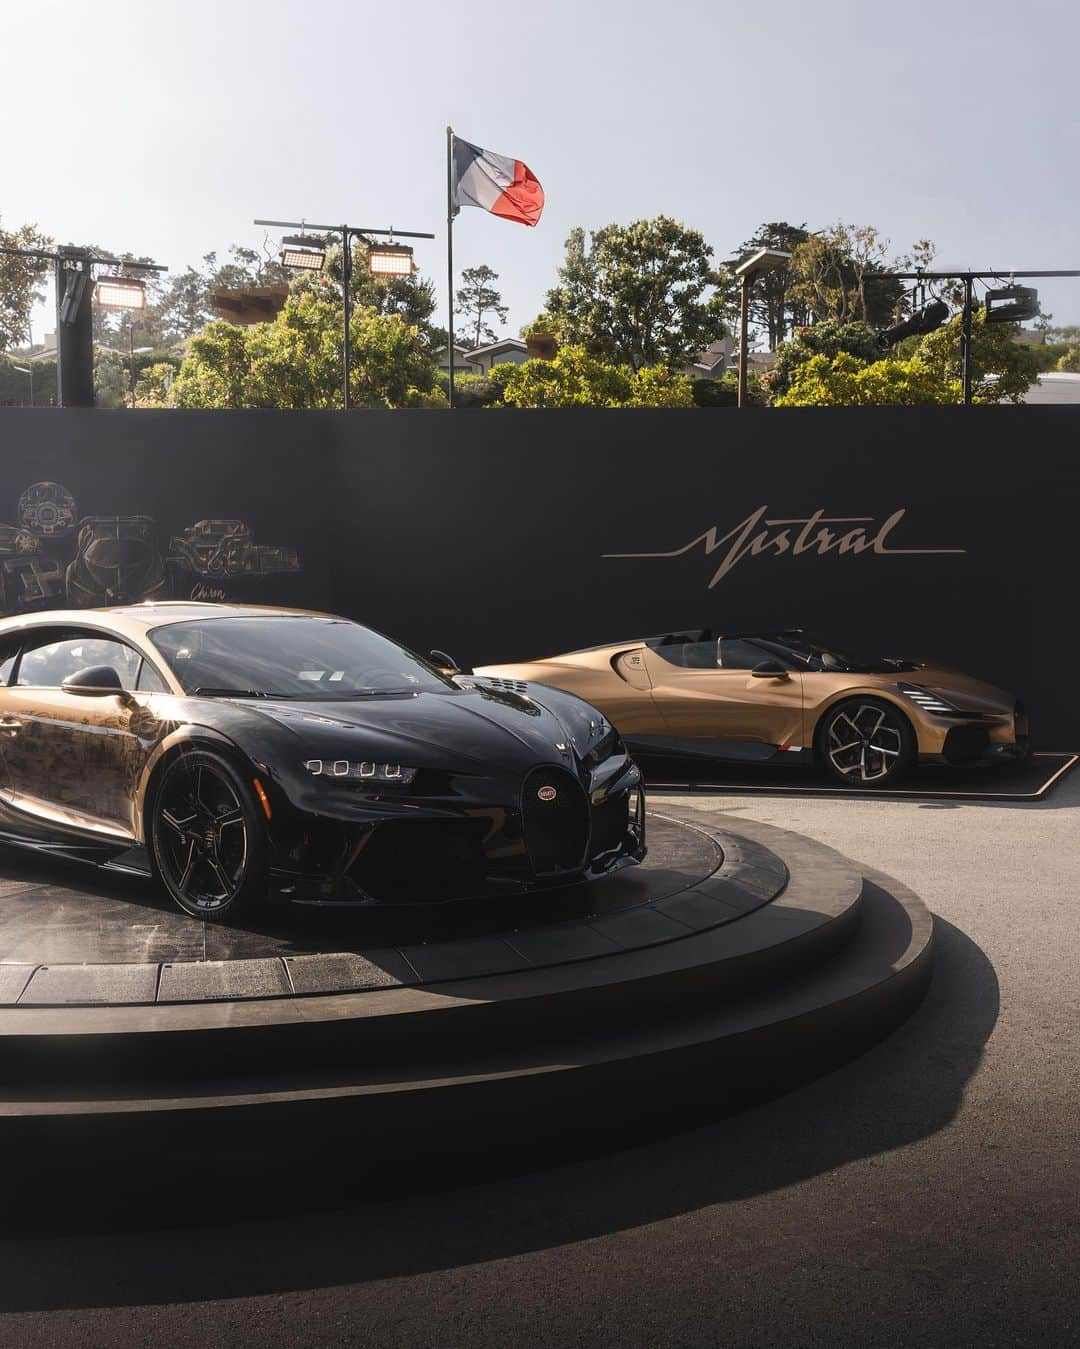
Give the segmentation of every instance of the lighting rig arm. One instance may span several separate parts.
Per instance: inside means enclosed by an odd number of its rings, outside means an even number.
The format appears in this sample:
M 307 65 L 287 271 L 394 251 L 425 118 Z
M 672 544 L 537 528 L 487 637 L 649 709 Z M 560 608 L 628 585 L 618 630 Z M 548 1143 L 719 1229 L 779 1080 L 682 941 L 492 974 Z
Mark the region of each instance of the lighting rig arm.
M 412 238 L 435 239 L 432 233 L 390 229 L 377 229 L 347 225 L 321 225 L 303 221 L 257 219 L 252 223 L 265 227 L 301 230 L 301 235 L 283 238 L 282 266 L 305 270 L 321 271 L 325 265 L 326 237 L 332 235 L 340 237 L 342 249 L 343 287 L 343 409 L 351 409 L 350 377 L 351 369 L 351 312 L 352 240 L 358 237 L 370 245 L 372 241 L 366 236 L 381 236 L 391 240 L 385 245 L 369 248 L 369 271 L 376 275 L 410 275 L 414 267 L 411 247 L 393 243 L 393 238 Z

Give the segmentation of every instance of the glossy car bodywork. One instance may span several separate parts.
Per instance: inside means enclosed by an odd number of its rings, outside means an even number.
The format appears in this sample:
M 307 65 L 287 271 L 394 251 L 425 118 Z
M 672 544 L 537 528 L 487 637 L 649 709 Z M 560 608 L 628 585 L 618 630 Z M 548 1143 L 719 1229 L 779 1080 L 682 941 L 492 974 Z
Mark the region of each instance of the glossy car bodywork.
M 602 717 L 576 697 L 550 689 L 505 689 L 474 679 L 442 680 L 439 689 L 337 701 L 190 695 L 153 641 L 155 629 L 227 615 L 254 623 L 273 615 L 329 619 L 295 610 L 172 602 L 87 611 L 54 611 L 0 621 L 0 835 L 5 841 L 139 871 L 147 870 L 148 816 L 162 765 L 193 747 L 224 753 L 265 800 L 272 889 L 303 901 L 389 902 L 447 898 L 492 885 L 511 890 L 604 873 L 645 856 L 644 821 L 639 771 Z M 51 635 L 119 641 L 130 655 L 131 688 L 89 697 L 47 684 L 17 685 L 21 653 Z M 419 770 L 413 783 L 376 786 L 311 774 L 310 760 L 404 762 Z M 573 838 L 540 837 L 549 824 L 535 819 L 533 796 L 549 782 L 575 810 Z
M 920 760 L 955 764 L 1018 756 L 1027 751 L 1027 713 L 1011 693 L 955 671 L 915 661 L 881 662 L 881 669 L 839 670 L 817 667 L 795 653 L 803 638 L 797 631 L 724 636 L 700 629 L 605 645 L 526 663 L 481 667 L 477 673 L 545 684 L 574 692 L 603 711 L 635 751 L 739 760 L 813 758 L 822 722 L 829 710 L 848 698 L 871 698 L 893 705 L 911 726 Z M 740 669 L 718 664 L 722 644 L 729 644 L 740 653 Z M 935 713 L 935 692 L 951 710 Z M 754 665 L 771 665 L 776 671 L 754 673 Z M 930 691 L 930 698 L 912 694 L 912 689 Z

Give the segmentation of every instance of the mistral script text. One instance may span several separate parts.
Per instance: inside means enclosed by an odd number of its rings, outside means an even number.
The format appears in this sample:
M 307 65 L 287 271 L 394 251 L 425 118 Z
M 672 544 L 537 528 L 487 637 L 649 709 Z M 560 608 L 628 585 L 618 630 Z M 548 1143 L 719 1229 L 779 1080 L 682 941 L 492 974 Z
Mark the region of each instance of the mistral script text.
M 828 517 L 822 508 L 803 518 L 775 518 L 767 516 L 768 507 L 763 505 L 726 533 L 720 534 L 720 526 L 712 526 L 682 546 L 667 551 L 611 553 L 604 554 L 604 558 L 676 558 L 702 546 L 706 558 L 723 551 L 723 557 L 707 585 L 712 589 L 744 559 L 765 554 L 799 556 L 810 553 L 817 554 L 859 555 L 869 552 L 880 555 L 932 555 L 965 554 L 964 548 L 921 546 L 899 546 L 890 541 L 906 515 L 906 507 L 895 510 L 879 525 L 874 517 Z

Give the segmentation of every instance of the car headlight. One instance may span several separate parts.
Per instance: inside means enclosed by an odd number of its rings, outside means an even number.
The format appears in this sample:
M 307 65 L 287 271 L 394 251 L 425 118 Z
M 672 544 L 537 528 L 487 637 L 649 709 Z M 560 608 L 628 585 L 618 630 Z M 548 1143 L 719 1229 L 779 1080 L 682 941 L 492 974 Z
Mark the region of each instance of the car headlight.
M 924 711 L 933 715 L 979 715 L 967 711 L 954 705 L 941 695 L 919 686 L 901 682 L 897 686 L 901 694 Z
M 385 783 L 408 784 L 414 780 L 418 771 L 415 767 L 408 767 L 400 764 L 371 761 L 356 761 L 343 759 L 310 759 L 304 762 L 305 769 L 313 775 L 369 783 Z

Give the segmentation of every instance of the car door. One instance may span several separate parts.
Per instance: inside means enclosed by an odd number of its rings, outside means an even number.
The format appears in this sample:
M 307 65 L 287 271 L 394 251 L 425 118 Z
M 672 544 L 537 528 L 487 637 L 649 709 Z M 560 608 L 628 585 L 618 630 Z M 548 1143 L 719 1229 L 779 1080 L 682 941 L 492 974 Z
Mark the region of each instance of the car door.
M 0 794 L 8 806 L 30 822 L 128 838 L 135 834 L 134 787 L 155 739 L 146 733 L 147 693 L 135 692 L 144 663 L 139 652 L 125 643 L 91 630 L 37 628 L 27 631 L 6 686 L 0 688 L 0 751 L 5 769 Z M 67 676 L 94 664 L 114 667 L 125 691 L 94 696 L 69 693 L 60 687 Z
M 795 749 L 802 746 L 803 704 L 802 674 L 792 668 L 766 677 L 752 674 L 753 668 L 767 662 L 784 664 L 775 653 L 748 639 L 722 638 L 703 642 L 663 645 L 647 649 L 645 657 L 653 687 L 653 697 L 673 748 L 720 757 L 754 759 L 768 757 L 780 747 Z

